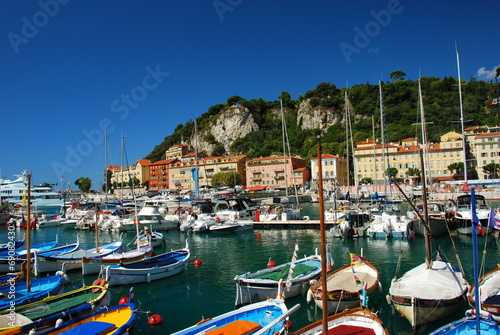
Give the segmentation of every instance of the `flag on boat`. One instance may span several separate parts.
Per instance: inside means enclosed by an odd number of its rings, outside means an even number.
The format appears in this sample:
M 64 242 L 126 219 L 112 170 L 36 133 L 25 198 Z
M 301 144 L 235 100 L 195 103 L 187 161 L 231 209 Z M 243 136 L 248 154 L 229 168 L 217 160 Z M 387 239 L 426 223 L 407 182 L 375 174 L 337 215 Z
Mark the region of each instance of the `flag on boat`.
M 365 259 L 357 254 L 351 253 L 350 254 L 351 265 L 358 264 L 363 264 L 365 263 Z
M 472 214 L 471 212 L 472 220 L 472 224 L 475 224 L 477 229 L 481 234 L 483 236 L 485 236 L 485 233 L 483 229 L 482 228 L 480 221 L 477 216 L 476 209 L 476 204 L 475 189 L 471 189 L 471 202 Z
M 490 210 L 488 226 L 496 229 L 500 229 L 500 219 L 492 209 Z
M 293 277 L 293 271 L 296 265 L 295 264 L 295 263 L 297 259 L 297 252 L 299 249 L 298 245 L 296 243 L 295 246 L 292 258 L 290 265 L 290 267 L 286 283 L 285 288 L 288 292 L 291 288 L 291 284 L 292 286 L 291 280 Z

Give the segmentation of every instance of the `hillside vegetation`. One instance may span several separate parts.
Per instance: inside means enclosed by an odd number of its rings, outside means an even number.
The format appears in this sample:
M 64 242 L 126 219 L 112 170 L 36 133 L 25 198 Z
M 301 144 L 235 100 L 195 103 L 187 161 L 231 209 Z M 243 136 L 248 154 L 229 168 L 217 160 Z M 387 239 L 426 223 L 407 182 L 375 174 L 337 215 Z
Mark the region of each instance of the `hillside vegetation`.
M 204 140 L 213 145 L 213 151 L 205 154 L 212 156 L 245 154 L 252 158 L 283 154 L 280 96 L 283 103 L 291 153 L 302 157 L 308 160 L 316 155 L 317 136 L 322 135 L 323 152 L 346 157 L 345 87 L 340 89 L 331 83 L 320 83 L 316 88 L 298 96 L 297 100 L 292 99 L 289 93 L 283 92 L 275 101 L 266 101 L 261 98 L 248 100 L 238 96 L 229 97 L 226 102 L 217 104 L 211 107 L 196 120 L 198 132 L 204 134 Z M 418 82 L 404 79 L 404 72 L 396 71 L 391 74 L 392 81 L 383 83 L 382 87 L 387 136 L 389 141 L 397 141 L 409 137 L 420 137 L 420 110 L 418 104 Z M 457 79 L 452 77 L 439 78 L 435 77 L 422 77 L 421 82 L 428 136 L 429 141 L 438 142 L 441 135 L 452 130 L 461 132 L 459 96 Z M 354 143 L 368 139 L 381 139 L 381 122 L 379 85 L 367 84 L 356 84 L 347 90 L 351 113 L 350 122 L 352 129 Z M 498 124 L 499 113 L 498 105 L 489 105 L 496 94 L 496 88 L 494 83 L 472 79 L 468 82 L 462 79 L 462 91 L 465 126 L 485 125 L 493 126 Z M 260 129 L 235 140 L 230 146 L 229 152 L 210 135 L 212 117 L 224 112 L 232 105 L 241 105 L 248 109 Z M 191 142 L 194 133 L 195 121 L 191 119 L 184 124 L 178 124 L 173 134 L 169 135 L 144 158 L 154 161 L 164 159 L 165 151 L 172 145 Z M 321 128 L 305 129 L 298 120 L 298 112 L 301 106 L 307 105 L 314 110 L 319 110 L 336 115 L 340 121 Z

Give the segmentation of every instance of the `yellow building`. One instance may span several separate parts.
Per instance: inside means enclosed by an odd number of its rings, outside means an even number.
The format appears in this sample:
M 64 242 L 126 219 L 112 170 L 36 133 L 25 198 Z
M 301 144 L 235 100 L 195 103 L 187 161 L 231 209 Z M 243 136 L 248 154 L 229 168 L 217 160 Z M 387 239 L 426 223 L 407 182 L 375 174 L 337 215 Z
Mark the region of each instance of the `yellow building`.
M 323 186 L 325 190 L 332 191 L 340 186 L 345 186 L 349 185 L 348 175 L 347 170 L 347 160 L 344 158 L 329 154 L 324 154 L 321 156 L 322 166 L 322 174 Z M 314 157 L 316 158 L 311 158 L 311 187 L 314 191 L 318 189 L 318 157 Z

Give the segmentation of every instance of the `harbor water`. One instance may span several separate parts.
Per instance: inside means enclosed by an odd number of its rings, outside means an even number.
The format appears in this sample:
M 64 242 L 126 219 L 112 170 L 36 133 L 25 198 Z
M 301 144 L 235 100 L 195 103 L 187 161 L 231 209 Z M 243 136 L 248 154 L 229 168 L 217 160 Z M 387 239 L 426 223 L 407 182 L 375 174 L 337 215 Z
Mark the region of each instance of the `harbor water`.
M 149 283 L 133 285 L 134 299 L 139 311 L 134 330 L 134 334 L 169 334 L 195 324 L 205 318 L 210 318 L 234 309 L 236 294 L 234 279 L 236 275 L 265 268 L 270 258 L 278 264 L 290 261 L 296 243 L 299 247 L 298 258 L 320 251 L 320 232 L 316 229 L 256 229 L 245 232 L 222 234 L 211 233 L 197 234 L 174 231 L 165 232 L 166 246 L 157 248 L 156 253 L 183 247 L 188 239 L 191 255 L 187 270 L 178 275 Z M 410 323 L 392 309 L 386 299 L 391 280 L 423 262 L 425 258 L 424 238 L 419 237 L 401 240 L 392 238 L 376 240 L 372 238 L 342 239 L 336 238 L 327 232 L 327 241 L 335 262 L 334 269 L 349 262 L 349 253 L 362 254 L 379 269 L 382 289 L 370 298 L 369 307 L 375 310 L 389 329 L 390 334 L 412 334 Z M 468 236 L 443 236 L 433 240 L 450 262 L 460 267 L 459 260 L 469 282 L 473 282 L 473 259 L 472 238 Z M 90 248 L 95 244 L 95 232 L 85 231 L 47 227 L 32 232 L 32 244 L 55 240 L 57 233 L 61 243 L 74 243 L 78 233 L 82 244 Z M 312 304 L 307 304 L 306 294 L 286 301 L 288 308 L 300 303 L 300 310 L 290 316 L 294 331 L 321 317 L 322 312 Z M 479 256 L 486 252 L 485 272 L 495 268 L 500 259 L 499 241 L 491 237 L 478 236 Z M 464 299 L 463 307 L 453 315 L 437 322 L 426 324 L 417 333 L 425 334 L 453 320 L 460 318 L 469 307 Z M 70 271 L 68 275 L 72 281 L 68 289 L 79 287 L 82 283 L 91 284 L 98 276 L 82 276 L 79 271 Z M 112 287 L 112 302 L 116 304 L 122 296 L 128 294 L 130 286 Z M 303 204 L 303 214 L 318 219 L 318 204 Z M 120 233 L 99 232 L 99 240 L 102 244 L 119 239 Z M 159 314 L 163 319 L 162 325 L 150 326 L 147 322 L 149 314 Z M 130 233 L 124 237 L 125 245 L 133 239 L 134 234 Z M 398 257 L 402 257 L 401 267 L 396 275 Z M 25 229 L 17 228 L 17 234 L 21 239 Z M 199 267 L 192 264 L 196 258 L 203 262 Z M 6 236 L 7 229 L 2 227 L 2 236 Z M 437 255 L 434 248 L 433 256 Z

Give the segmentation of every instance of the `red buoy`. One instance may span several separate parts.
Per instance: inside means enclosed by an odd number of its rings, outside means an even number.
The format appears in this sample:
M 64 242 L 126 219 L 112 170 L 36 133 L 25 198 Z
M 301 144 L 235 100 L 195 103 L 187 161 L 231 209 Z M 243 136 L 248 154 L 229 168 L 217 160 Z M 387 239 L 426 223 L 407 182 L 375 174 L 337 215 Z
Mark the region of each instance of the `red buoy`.
M 122 297 L 119 301 L 119 305 L 122 305 L 126 304 L 130 302 L 130 298 L 128 297 Z
M 284 326 L 285 330 L 289 330 L 292 329 L 293 325 L 291 320 L 285 320 L 284 322 Z
M 270 268 L 276 266 L 276 262 L 272 261 L 271 258 L 270 258 L 267 264 L 267 267 Z
M 200 259 L 196 258 L 194 261 L 194 265 L 197 266 L 198 266 L 202 265 L 202 261 Z
M 152 314 L 148 319 L 148 324 L 151 325 L 157 325 L 162 323 L 163 321 L 162 317 L 161 316 L 157 314 Z

